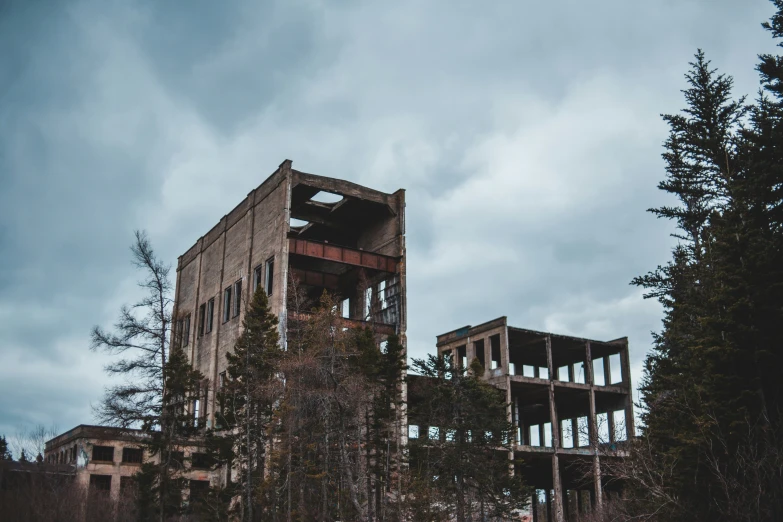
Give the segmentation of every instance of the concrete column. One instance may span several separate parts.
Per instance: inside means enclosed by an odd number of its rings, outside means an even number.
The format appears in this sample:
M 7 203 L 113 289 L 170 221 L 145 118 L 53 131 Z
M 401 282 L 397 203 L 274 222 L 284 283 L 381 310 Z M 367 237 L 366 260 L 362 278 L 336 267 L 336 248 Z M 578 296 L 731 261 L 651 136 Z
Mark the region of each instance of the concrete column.
M 608 386 L 612 384 L 612 379 L 610 357 L 606 356 L 608 357 L 603 357 L 604 373 L 605 385 Z
M 595 399 L 595 388 L 590 341 L 587 341 L 585 346 L 586 356 L 586 378 L 590 386 L 589 395 L 589 413 L 588 424 L 590 444 L 593 455 L 593 490 L 590 495 L 594 498 L 593 504 L 599 514 L 602 510 L 602 480 L 598 447 L 599 440 L 597 426 L 597 417 Z
M 546 335 L 546 348 L 548 369 L 550 374 L 549 387 L 549 399 L 550 419 L 552 426 L 552 436 L 554 453 L 552 457 L 552 470 L 554 494 L 553 504 L 554 518 L 554 522 L 565 522 L 563 507 L 563 492 L 560 474 L 558 453 L 561 449 L 560 436 L 560 428 L 556 408 L 553 377 L 553 363 L 551 339 L 551 335 Z
M 626 430 L 626 436 L 627 440 L 631 440 L 631 438 L 635 437 L 635 421 L 633 411 L 633 391 L 631 386 L 629 352 L 627 339 L 626 338 L 623 350 L 620 352 L 622 372 L 623 384 L 628 390 L 628 394 L 625 396 L 624 403 Z

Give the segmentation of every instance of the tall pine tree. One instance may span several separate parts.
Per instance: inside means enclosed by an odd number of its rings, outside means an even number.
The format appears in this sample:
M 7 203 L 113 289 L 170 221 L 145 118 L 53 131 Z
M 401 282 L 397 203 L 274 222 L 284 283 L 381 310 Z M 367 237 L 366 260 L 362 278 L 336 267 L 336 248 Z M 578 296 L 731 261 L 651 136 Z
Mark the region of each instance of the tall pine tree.
M 278 320 L 270 310 L 267 295 L 263 287 L 259 285 L 243 319 L 243 331 L 235 344 L 234 351 L 227 353 L 227 379 L 219 393 L 219 402 L 222 411 L 218 413 L 219 419 L 234 452 L 234 464 L 237 469 L 237 485 L 242 501 L 240 506 L 244 520 L 260 520 L 262 515 L 259 503 L 259 494 L 264 478 L 265 456 L 272 441 L 269 435 L 276 405 L 281 395 L 282 382 L 279 376 L 279 363 L 282 352 L 279 343 Z
M 781 520 L 783 507 L 781 399 L 783 395 L 783 235 L 781 212 L 783 134 L 781 124 L 780 57 L 762 56 L 759 68 L 764 89 L 752 108 L 731 98 L 732 79 L 715 73 L 700 51 L 686 78 L 689 86 L 684 92 L 687 104 L 682 114 L 664 117 L 671 129 L 665 145 L 666 178 L 658 187 L 676 196 L 678 205 L 652 210 L 659 216 L 677 222 L 679 243 L 669 264 L 633 281 L 664 305 L 663 331 L 655 337 L 654 349 L 647 358 L 641 391 L 645 442 L 652 450 L 654 471 L 667 478 L 658 482 L 666 502 L 647 494 L 647 512 L 657 511 L 660 520 Z M 766 27 L 780 38 L 783 2 L 775 0 L 779 12 Z M 637 491 L 637 498 L 645 499 L 645 491 Z

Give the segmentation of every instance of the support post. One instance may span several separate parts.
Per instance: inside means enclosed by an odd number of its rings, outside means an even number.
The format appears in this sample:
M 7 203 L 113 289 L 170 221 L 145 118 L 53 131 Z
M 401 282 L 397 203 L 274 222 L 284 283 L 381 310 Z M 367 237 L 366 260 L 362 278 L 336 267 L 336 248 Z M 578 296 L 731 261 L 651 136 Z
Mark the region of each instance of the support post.
M 626 433 L 626 440 L 630 440 L 636 435 L 635 428 L 635 421 L 633 411 L 633 400 L 630 376 L 630 367 L 628 343 L 626 338 L 622 351 L 620 352 L 623 382 L 623 386 L 627 388 L 628 393 L 625 397 L 624 402 Z
M 550 376 L 549 383 L 549 399 L 550 419 L 552 427 L 552 441 L 553 445 L 552 466 L 552 471 L 554 494 L 553 502 L 554 522 L 565 522 L 563 508 L 563 492 L 560 474 L 559 461 L 558 453 L 561 449 L 560 432 L 560 425 L 558 420 L 556 407 L 553 376 L 553 363 L 551 335 L 547 335 L 546 338 L 547 363 Z
M 591 344 L 588 340 L 585 347 L 586 355 L 586 361 L 587 379 L 590 386 L 589 395 L 589 415 L 588 424 L 590 444 L 593 455 L 593 489 L 591 492 L 591 502 L 598 513 L 602 513 L 602 481 L 599 452 L 598 453 L 599 441 L 597 423 L 597 417 L 595 399 L 595 387 L 591 349 Z

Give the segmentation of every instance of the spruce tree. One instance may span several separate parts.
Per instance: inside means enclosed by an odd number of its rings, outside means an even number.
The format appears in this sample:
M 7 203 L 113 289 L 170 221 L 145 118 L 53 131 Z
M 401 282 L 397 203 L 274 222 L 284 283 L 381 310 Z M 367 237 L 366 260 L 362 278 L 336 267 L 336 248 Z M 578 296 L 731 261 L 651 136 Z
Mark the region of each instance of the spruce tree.
M 13 460 L 12 455 L 8 447 L 8 443 L 6 438 L 4 435 L 0 437 L 0 460 L 4 460 L 8 461 Z
M 264 476 L 265 456 L 270 441 L 268 434 L 281 387 L 278 364 L 282 351 L 279 345 L 278 320 L 270 310 L 267 295 L 263 287 L 259 286 L 243 319 L 243 331 L 235 344 L 233 352 L 227 352 L 227 380 L 219 394 L 219 401 L 222 411 L 218 413 L 221 425 L 226 431 L 226 436 L 231 442 L 238 471 L 237 484 L 242 501 L 240 506 L 245 520 L 256 520 L 261 516 L 258 498 Z
M 461 522 L 469 520 L 509 519 L 516 510 L 524 508 L 531 493 L 518 473 L 509 473 L 514 462 L 509 460 L 513 442 L 513 425 L 507 420 L 507 406 L 504 392 L 483 381 L 478 368 L 470 372 L 454 365 L 445 358 L 431 355 L 426 359 L 413 359 L 413 366 L 417 372 L 433 380 L 426 400 L 410 415 L 426 425 L 427 433 L 420 431 L 419 438 L 410 440 L 411 470 L 418 485 L 425 489 L 417 494 L 434 500 L 429 510 L 438 514 L 439 508 L 446 508 L 448 518 Z
M 634 281 L 664 305 L 663 331 L 654 337 L 654 346 L 645 363 L 645 376 L 641 388 L 645 443 L 652 450 L 648 478 L 659 476 L 655 493 L 637 490 L 633 498 L 642 499 L 640 509 L 656 513 L 660 520 L 780 520 L 783 515 L 783 481 L 779 472 L 783 463 L 781 411 L 783 394 L 783 206 L 783 127 L 781 123 L 780 58 L 763 55 L 759 67 L 763 89 L 752 108 L 731 99 L 731 79 L 713 71 L 700 51 L 687 77 L 686 106 L 682 114 L 664 117 L 671 129 L 664 156 L 668 176 L 658 187 L 678 197 L 678 205 L 652 210 L 659 216 L 677 222 L 679 242 L 668 265 Z M 778 12 L 766 28 L 780 38 L 783 2 L 775 0 Z

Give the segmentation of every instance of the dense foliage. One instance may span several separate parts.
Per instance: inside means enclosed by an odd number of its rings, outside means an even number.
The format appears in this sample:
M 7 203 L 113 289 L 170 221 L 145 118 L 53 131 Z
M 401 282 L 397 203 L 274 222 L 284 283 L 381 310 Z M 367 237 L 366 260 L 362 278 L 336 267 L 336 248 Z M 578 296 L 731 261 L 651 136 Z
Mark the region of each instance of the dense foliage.
M 758 67 L 763 87 L 754 103 L 732 97 L 732 79 L 713 70 L 700 50 L 686 75 L 685 108 L 680 114 L 663 116 L 671 129 L 665 147 L 666 177 L 658 187 L 676 198 L 676 204 L 651 210 L 658 216 L 676 222 L 678 243 L 668 264 L 634 281 L 665 306 L 663 331 L 655 337 L 654 348 L 647 359 L 641 391 L 644 440 L 637 459 L 648 459 L 651 473 L 631 481 L 633 509 L 661 520 L 783 520 L 783 282 L 783 91 L 781 87 L 782 57 L 762 55 Z M 778 12 L 765 27 L 777 38 L 783 37 L 783 0 L 774 0 Z

